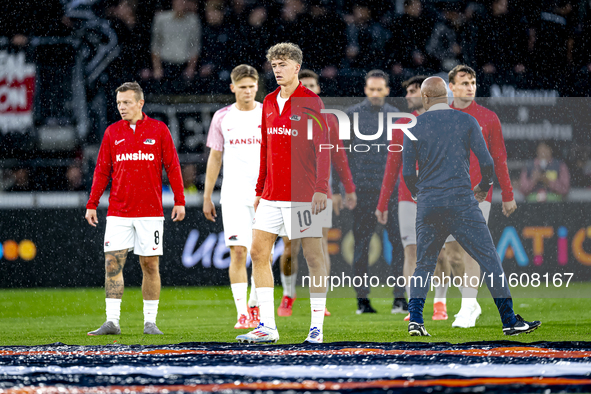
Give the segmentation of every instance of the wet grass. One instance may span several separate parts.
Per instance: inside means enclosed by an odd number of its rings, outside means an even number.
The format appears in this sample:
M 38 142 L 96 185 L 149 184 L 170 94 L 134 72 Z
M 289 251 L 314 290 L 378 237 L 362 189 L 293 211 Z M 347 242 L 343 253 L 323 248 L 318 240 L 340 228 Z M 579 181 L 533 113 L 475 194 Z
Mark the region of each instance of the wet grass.
M 88 337 L 86 333 L 99 327 L 105 320 L 103 289 L 0 289 L 0 345 L 36 345 L 60 342 L 73 345 L 138 344 L 166 344 L 186 342 L 234 342 L 236 336 L 246 331 L 233 329 L 237 317 L 229 287 L 193 287 L 163 288 L 157 322 L 165 336 L 143 336 L 143 317 L 141 292 L 139 288 L 127 288 L 123 298 L 121 318 L 122 336 Z M 450 318 L 446 321 L 431 321 L 432 298 L 427 300 L 425 308 L 425 324 L 432 337 L 428 338 L 409 337 L 403 315 L 390 314 L 392 299 L 387 291 L 374 291 L 372 303 L 378 314 L 355 315 L 356 298 L 329 298 L 327 305 L 333 316 L 325 318 L 325 342 L 355 341 L 362 342 L 427 341 L 456 343 L 460 342 L 506 340 L 502 333 L 500 320 L 492 299 L 488 296 L 479 299 L 483 312 L 475 327 L 470 329 L 452 328 L 453 316 L 459 310 L 461 299 L 448 298 L 448 311 Z M 591 317 L 588 312 L 589 300 L 585 298 L 515 298 L 515 310 L 527 320 L 541 320 L 544 324 L 535 333 L 509 338 L 520 342 L 548 341 L 585 341 L 591 338 Z M 276 317 L 281 338 L 279 343 L 300 343 L 305 339 L 309 326 L 310 307 L 308 299 L 300 298 L 295 302 L 292 317 Z M 275 305 L 279 304 L 282 290 L 276 287 Z M 300 288 L 299 294 L 303 296 L 307 292 Z M 552 296 L 552 290 L 548 290 L 545 296 Z M 353 295 L 345 291 L 341 295 Z M 583 288 L 584 284 L 574 284 Z

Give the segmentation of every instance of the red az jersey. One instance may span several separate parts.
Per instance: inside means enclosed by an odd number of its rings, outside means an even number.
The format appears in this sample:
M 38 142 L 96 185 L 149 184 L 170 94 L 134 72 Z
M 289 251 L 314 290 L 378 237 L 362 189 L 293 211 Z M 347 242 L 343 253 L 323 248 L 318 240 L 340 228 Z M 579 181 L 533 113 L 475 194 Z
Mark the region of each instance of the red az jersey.
M 352 178 L 347 156 L 345 152 L 343 143 L 339 138 L 339 125 L 336 116 L 332 114 L 328 114 L 327 117 L 328 122 L 330 143 L 334 147 L 330 150 L 331 162 L 337 172 L 347 194 L 355 192 L 356 188 Z M 328 198 L 332 197 L 332 191 L 329 186 L 329 193 Z
M 175 205 L 185 205 L 183 184 L 178 156 L 169 130 L 164 123 L 150 118 L 143 114 L 143 119 L 137 122 L 135 132 L 130 126 L 130 122 L 122 120 L 113 124 L 106 129 L 101 145 L 94 174 L 91 192 L 86 209 L 96 209 L 111 177 L 112 183 L 109 199 L 108 216 L 129 217 L 163 217 L 162 198 L 162 167 L 165 167 L 174 195 Z
M 402 151 L 398 152 L 389 151 L 387 157 L 387 161 L 377 208 L 379 211 L 384 212 L 388 210 L 388 203 L 394 190 L 397 179 L 400 179 L 400 182 L 398 192 L 398 202 L 403 201 L 414 202 L 412 196 L 405 183 L 402 174 Z M 404 135 L 403 131 L 399 129 L 393 130 L 391 145 L 394 144 L 402 146 L 404 141 Z M 395 122 L 398 124 L 411 122 L 409 118 L 402 118 Z M 418 111 L 413 111 L 411 115 L 419 116 Z
M 324 105 L 319 97 L 300 83 L 285 104 L 280 114 L 277 98 L 280 88 L 266 96 L 264 101 L 261 128 L 261 155 L 259 176 L 256 187 L 256 195 L 268 201 L 299 202 L 311 202 L 315 192 L 328 194 L 328 181 L 330 174 L 330 155 L 328 149 L 320 149 L 320 144 L 329 144 L 328 129 L 325 118 L 320 112 Z M 313 139 L 307 140 L 308 119 L 312 119 L 313 129 Z M 317 118 L 322 127 L 316 123 Z
M 480 105 L 473 101 L 469 106 L 463 109 L 455 108 L 452 102 L 451 108 L 464 112 L 474 117 L 480 125 L 487 147 L 493 159 L 495 172 L 502 191 L 502 202 L 508 202 L 514 199 L 512 187 L 507 165 L 507 155 L 500 121 L 496 113 Z M 478 161 L 473 152 L 471 152 L 470 159 L 470 173 L 472 188 L 479 184 L 482 178 Z M 493 188 L 491 187 L 487 196 L 486 201 L 491 202 L 492 198 Z

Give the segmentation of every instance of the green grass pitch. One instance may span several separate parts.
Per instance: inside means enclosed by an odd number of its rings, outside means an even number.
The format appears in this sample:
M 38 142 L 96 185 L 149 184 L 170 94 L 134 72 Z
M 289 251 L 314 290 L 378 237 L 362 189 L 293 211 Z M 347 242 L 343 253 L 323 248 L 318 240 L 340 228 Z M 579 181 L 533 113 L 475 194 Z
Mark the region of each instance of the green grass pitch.
M 230 287 L 194 287 L 162 288 L 157 325 L 166 334 L 162 336 L 143 336 L 143 319 L 141 289 L 127 288 L 123 297 L 121 316 L 122 335 L 116 336 L 88 337 L 86 333 L 99 327 L 105 320 L 104 290 L 99 288 L 85 289 L 0 289 L 0 346 L 17 345 L 36 345 L 60 342 L 71 345 L 138 344 L 169 344 L 185 342 L 235 342 L 235 337 L 247 330 L 235 330 L 236 314 Z M 591 318 L 588 298 L 570 298 L 545 298 L 533 296 L 524 299 L 514 295 L 515 310 L 527 320 L 540 319 L 543 326 L 533 333 L 510 338 L 502 335 L 501 323 L 492 299 L 486 293 L 479 299 L 483 312 L 475 328 L 467 329 L 452 328 L 453 316 L 460 308 L 460 298 L 448 298 L 448 311 L 450 318 L 446 321 L 432 321 L 432 297 L 428 299 L 425 308 L 425 325 L 432 338 L 410 337 L 407 332 L 407 323 L 403 321 L 404 314 L 392 315 L 390 311 L 392 299 L 389 293 L 375 288 L 370 297 L 378 313 L 371 315 L 355 315 L 356 303 L 352 290 L 346 289 L 340 293 L 348 298 L 328 298 L 327 305 L 333 316 L 325 318 L 324 333 L 325 342 L 352 341 L 375 342 L 410 341 L 461 342 L 503 340 L 509 339 L 523 342 L 546 341 L 586 341 L 591 337 Z M 282 344 L 303 342 L 309 329 L 310 307 L 306 289 L 298 289 L 299 298 L 295 301 L 293 316 L 276 318 Z M 277 307 L 281 298 L 281 288 L 276 288 L 275 303 Z M 583 290 L 589 289 L 587 284 L 572 284 L 574 292 L 578 286 Z M 543 296 L 553 296 L 552 290 L 547 290 Z M 458 292 L 454 288 L 449 295 Z

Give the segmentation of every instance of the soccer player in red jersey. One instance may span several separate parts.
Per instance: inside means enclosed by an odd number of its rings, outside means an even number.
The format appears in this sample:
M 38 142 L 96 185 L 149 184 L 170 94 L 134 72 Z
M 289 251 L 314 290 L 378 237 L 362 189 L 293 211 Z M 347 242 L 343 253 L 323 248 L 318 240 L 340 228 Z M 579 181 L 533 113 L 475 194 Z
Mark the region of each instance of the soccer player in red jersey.
M 169 130 L 164 123 L 150 118 L 143 113 L 144 97 L 141 87 L 135 82 L 128 82 L 116 89 L 117 106 L 122 119 L 108 127 L 102 140 L 85 217 L 89 224 L 96 227 L 98 220 L 96 209 L 100 199 L 108 184 L 112 180 L 104 242 L 106 277 L 105 281 L 107 321 L 98 329 L 87 335 L 121 334 L 119 325 L 121 301 L 124 289 L 123 270 L 129 249 L 138 255 L 143 274 L 142 291 L 144 302 L 144 334 L 163 334 L 155 324 L 160 292 L 159 256 L 163 254 L 162 166 L 166 170 L 174 195 L 173 221 L 182 221 L 185 216 L 185 202 L 182 178 L 178 156 Z
M 303 58 L 300 48 L 293 43 L 279 43 L 268 49 L 267 58 L 271 64 L 279 88 L 267 96 L 263 103 L 260 172 L 256 187 L 255 216 L 251 254 L 258 301 L 260 310 L 260 325 L 252 332 L 236 337 L 239 342 L 258 343 L 277 342 L 279 336 L 275 321 L 273 298 L 273 275 L 268 259 L 277 236 L 288 236 L 291 240 L 300 239 L 309 270 L 311 314 L 311 324 L 306 343 L 321 343 L 323 339 L 323 325 L 326 302 L 326 270 L 322 245 L 322 230 L 321 213 L 327 207 L 328 180 L 330 173 L 330 155 L 327 149 L 320 148 L 329 144 L 328 131 L 325 118 L 321 113 L 323 105 L 319 97 L 300 83 L 298 76 Z M 312 124 L 312 139 L 308 139 L 308 123 Z
M 453 94 L 454 98 L 451 108 L 464 112 L 474 117 L 479 123 L 488 149 L 494 161 L 495 173 L 500 184 L 502 193 L 502 210 L 504 215 L 508 217 L 516 210 L 517 206 L 514 199 L 512 187 L 507 165 L 507 155 L 500 121 L 494 112 L 480 105 L 475 101 L 476 87 L 476 72 L 471 68 L 464 65 L 458 65 L 449 72 L 449 87 Z M 481 309 L 477 301 L 478 285 L 473 277 L 480 278 L 480 268 L 477 262 L 468 255 L 451 235 L 446 241 L 445 254 L 447 262 L 455 276 L 462 276 L 466 275 L 468 279 L 461 289 L 462 297 L 461 309 L 457 315 L 452 327 L 468 328 L 474 326 L 477 319 L 481 313 Z M 476 186 L 482 178 L 478 161 L 472 151 L 470 159 L 470 172 L 472 187 Z M 479 204 L 487 223 L 489 217 L 492 198 L 492 186 L 485 201 Z
M 403 271 L 406 278 L 406 290 L 409 295 L 410 279 L 415 270 L 417 261 L 416 232 L 416 222 L 417 206 L 402 177 L 402 152 L 390 151 L 388 154 L 385 172 L 377 208 L 375 214 L 379 223 L 386 225 L 388 217 L 388 202 L 394 190 L 397 179 L 401 180 L 398 189 L 398 202 L 399 206 L 398 213 L 401 238 L 404 249 L 404 267 Z M 407 90 L 406 98 L 409 110 L 413 111 L 413 115 L 418 116 L 425 112 L 421 98 L 421 85 L 428 76 L 420 75 L 404 81 L 402 86 Z M 437 292 L 440 288 L 436 288 L 436 296 L 437 302 L 434 303 L 434 309 L 433 320 L 447 320 L 446 304 L 439 301 Z M 396 129 L 393 134 L 392 144 L 402 145 L 404 134 L 400 129 Z M 395 123 L 408 123 L 409 119 L 402 118 Z M 435 273 L 439 273 L 439 262 Z M 406 315 L 405 320 L 409 320 L 410 315 Z
M 287 237 L 283 237 L 285 247 L 284 252 L 280 259 L 281 282 L 283 287 L 284 294 L 277 312 L 278 316 L 291 316 L 293 303 L 295 299 L 295 283 L 297 278 L 298 264 L 298 256 L 300 247 L 299 240 L 290 241 Z M 328 115 L 330 145 L 338 145 L 340 149 L 330 149 L 331 162 L 343 183 L 345 191 L 345 206 L 351 210 L 355 208 L 357 199 L 347 156 L 338 135 L 338 123 L 335 115 Z M 338 215 L 343 204 L 340 193 L 333 195 L 329 186 L 328 202 L 327 209 L 321 213 L 324 217 L 322 234 L 324 255 L 328 276 L 330 272 L 330 257 L 328 251 L 328 233 L 332 225 L 332 210 Z M 300 70 L 299 79 L 304 86 L 316 94 L 320 94 L 319 76 L 311 70 Z M 330 316 L 330 312 L 325 308 L 325 316 Z

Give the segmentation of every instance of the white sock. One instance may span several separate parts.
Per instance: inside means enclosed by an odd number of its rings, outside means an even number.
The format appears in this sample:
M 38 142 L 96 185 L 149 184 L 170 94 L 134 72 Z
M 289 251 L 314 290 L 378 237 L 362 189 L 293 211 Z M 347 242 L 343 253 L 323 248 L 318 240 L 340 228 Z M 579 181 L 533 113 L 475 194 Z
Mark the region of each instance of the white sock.
M 254 277 L 255 276 L 251 276 L 251 289 L 248 304 L 249 307 L 253 307 L 258 306 L 258 302 Z
M 106 298 L 106 311 L 107 321 L 111 321 L 117 326 L 119 326 L 120 314 L 121 303 L 122 299 Z
M 291 294 L 293 295 L 290 297 L 295 299 L 297 295 L 296 289 L 297 283 L 297 272 L 291 275 Z
M 260 287 L 256 288 L 258 301 L 259 301 L 260 318 L 260 322 L 264 324 L 264 326 L 275 329 L 276 327 L 275 321 L 274 298 L 274 287 Z
M 231 284 L 231 288 L 235 304 L 237 311 L 237 315 L 238 319 L 241 315 L 245 315 L 248 317 L 249 315 L 247 307 L 247 293 L 248 283 L 234 283 L 236 284 Z
M 446 305 L 446 295 L 448 287 L 447 283 L 444 284 L 440 284 L 439 286 L 434 287 L 435 292 L 434 299 L 434 303 L 441 302 Z
M 323 329 L 324 315 L 326 307 L 326 293 L 310 293 L 311 317 L 311 324 L 310 328 L 318 327 L 321 331 Z
M 294 275 L 286 275 L 282 272 L 281 273 L 281 281 L 283 288 L 283 295 L 292 298 L 294 298 L 294 287 L 295 287 L 293 282 L 294 280 Z M 295 274 L 296 278 L 298 274 Z
M 149 323 L 147 322 L 155 323 L 158 310 L 158 308 L 159 300 L 144 300 L 144 323 Z
M 477 302 L 476 297 L 477 299 L 478 289 L 473 288 L 469 287 L 465 287 L 463 288 L 462 289 L 462 296 L 461 309 L 465 308 L 466 307 L 473 307 Z

